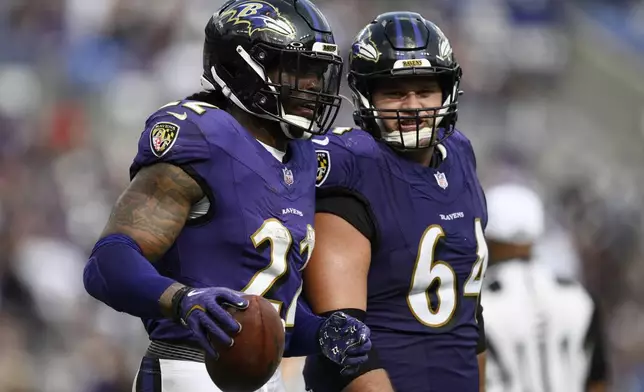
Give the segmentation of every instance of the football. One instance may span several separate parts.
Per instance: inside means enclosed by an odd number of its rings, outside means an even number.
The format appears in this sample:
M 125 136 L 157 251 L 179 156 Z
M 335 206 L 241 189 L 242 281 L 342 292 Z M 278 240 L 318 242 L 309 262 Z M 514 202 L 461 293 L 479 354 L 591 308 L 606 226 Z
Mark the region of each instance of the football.
M 223 392 L 251 392 L 260 389 L 273 375 L 279 366 L 282 358 L 285 342 L 285 331 L 281 318 L 271 303 L 261 296 L 245 295 L 249 302 L 248 308 L 244 310 L 238 310 L 234 308 L 227 309 L 242 326 L 241 332 L 234 337 L 234 345 L 230 347 L 215 347 L 220 355 L 219 359 L 207 357 L 205 363 L 209 376 L 217 387 Z

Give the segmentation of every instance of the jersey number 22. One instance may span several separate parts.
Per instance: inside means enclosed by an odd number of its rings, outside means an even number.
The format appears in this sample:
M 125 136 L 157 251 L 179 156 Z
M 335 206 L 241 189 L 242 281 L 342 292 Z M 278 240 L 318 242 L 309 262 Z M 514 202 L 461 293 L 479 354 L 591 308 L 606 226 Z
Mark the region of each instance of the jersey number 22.
M 258 230 L 250 237 L 255 249 L 267 241 L 270 243 L 270 262 L 268 266 L 257 272 L 242 291 L 244 293 L 263 296 L 270 290 L 273 285 L 281 279 L 287 277 L 289 265 L 288 254 L 291 249 L 293 242 L 292 236 L 289 230 L 278 220 L 274 218 L 270 218 L 264 222 Z M 307 225 L 307 237 L 300 242 L 300 253 L 304 258 L 304 263 L 300 269 L 304 269 L 310 258 L 313 250 L 313 244 L 310 239 L 314 237 L 312 225 Z M 300 285 L 293 296 L 287 309 L 283 320 L 285 327 L 290 327 L 294 326 L 297 303 L 298 298 L 301 294 L 302 286 Z M 278 313 L 281 313 L 282 302 L 267 298 L 273 305 Z M 307 252 L 306 256 L 303 252 Z

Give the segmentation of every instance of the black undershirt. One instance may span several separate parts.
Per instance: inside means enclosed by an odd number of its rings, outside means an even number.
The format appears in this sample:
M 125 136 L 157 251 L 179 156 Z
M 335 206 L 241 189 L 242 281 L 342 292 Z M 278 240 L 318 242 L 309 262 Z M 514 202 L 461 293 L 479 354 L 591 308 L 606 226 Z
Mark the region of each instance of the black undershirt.
M 316 195 L 316 212 L 330 213 L 343 219 L 349 223 L 371 242 L 372 248 L 376 248 L 378 240 L 377 231 L 375 224 L 375 220 L 368 201 L 360 194 L 344 188 L 337 187 L 333 188 L 318 189 Z

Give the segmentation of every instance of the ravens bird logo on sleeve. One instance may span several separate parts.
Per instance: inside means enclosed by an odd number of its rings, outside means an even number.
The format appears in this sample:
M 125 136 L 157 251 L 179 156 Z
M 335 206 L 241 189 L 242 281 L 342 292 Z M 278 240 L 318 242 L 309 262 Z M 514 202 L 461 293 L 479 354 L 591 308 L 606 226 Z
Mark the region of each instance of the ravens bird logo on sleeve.
M 156 157 L 161 157 L 167 153 L 171 149 L 178 137 L 180 128 L 178 125 L 168 122 L 159 122 L 153 126 L 149 134 L 150 136 L 150 146 L 151 150 Z
M 330 155 L 328 151 L 324 150 L 316 150 L 317 162 L 318 166 L 317 171 L 316 182 L 316 186 L 322 185 L 328 176 L 330 168 Z

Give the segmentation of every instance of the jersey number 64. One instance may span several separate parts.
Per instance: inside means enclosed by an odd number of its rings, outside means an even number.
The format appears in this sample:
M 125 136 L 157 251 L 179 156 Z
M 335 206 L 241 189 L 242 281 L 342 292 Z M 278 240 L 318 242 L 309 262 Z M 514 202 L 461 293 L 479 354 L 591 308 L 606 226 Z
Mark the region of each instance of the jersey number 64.
M 435 260 L 435 250 L 441 237 L 445 235 L 443 229 L 438 225 L 432 225 L 426 229 L 421 238 L 416 261 L 412 275 L 412 279 L 407 297 L 408 306 L 416 319 L 423 324 L 430 327 L 437 328 L 444 326 L 453 318 L 460 298 L 457 288 L 457 277 L 455 272 L 449 264 L 443 261 Z M 480 219 L 475 219 L 476 252 L 477 258 L 463 287 L 462 297 L 474 297 L 478 300 L 482 287 L 482 281 L 488 262 L 488 252 Z M 429 291 L 432 286 L 436 287 L 435 292 L 439 303 L 433 308 L 430 300 Z

